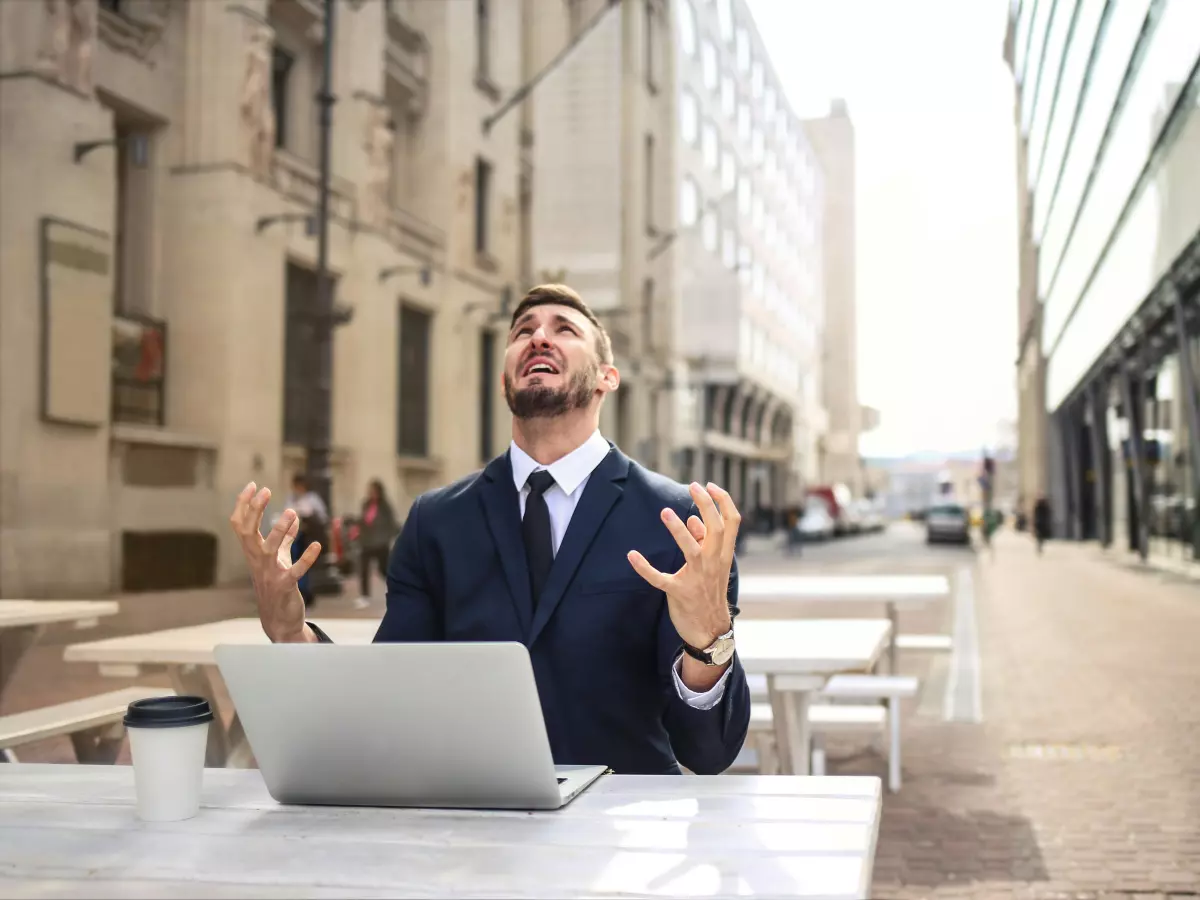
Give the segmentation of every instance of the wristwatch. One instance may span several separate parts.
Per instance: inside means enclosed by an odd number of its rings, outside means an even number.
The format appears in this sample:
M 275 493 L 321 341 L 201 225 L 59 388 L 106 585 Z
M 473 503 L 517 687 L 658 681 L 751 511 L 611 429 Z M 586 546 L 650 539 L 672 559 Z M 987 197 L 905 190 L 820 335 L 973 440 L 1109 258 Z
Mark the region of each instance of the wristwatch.
M 684 642 L 683 649 L 690 656 L 708 666 L 721 666 L 726 664 L 732 657 L 735 651 L 734 630 L 731 622 L 730 629 L 725 633 L 717 636 L 711 644 L 702 650 L 695 648 Z

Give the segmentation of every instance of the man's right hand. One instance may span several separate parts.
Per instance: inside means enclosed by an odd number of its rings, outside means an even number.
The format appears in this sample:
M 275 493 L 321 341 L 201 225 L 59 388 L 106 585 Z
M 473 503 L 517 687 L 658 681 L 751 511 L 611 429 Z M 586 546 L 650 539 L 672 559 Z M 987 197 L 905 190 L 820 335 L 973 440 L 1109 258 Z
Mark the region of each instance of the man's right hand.
M 318 542 L 311 543 L 295 564 L 291 559 L 292 543 L 298 532 L 299 520 L 294 509 L 285 510 L 264 540 L 261 534 L 263 514 L 271 495 L 267 487 L 257 492 L 255 482 L 250 482 L 239 495 L 229 522 L 241 544 L 249 568 L 256 597 L 260 621 L 264 631 L 272 642 L 316 642 L 316 636 L 304 621 L 305 606 L 297 584 L 319 556 L 321 548 Z

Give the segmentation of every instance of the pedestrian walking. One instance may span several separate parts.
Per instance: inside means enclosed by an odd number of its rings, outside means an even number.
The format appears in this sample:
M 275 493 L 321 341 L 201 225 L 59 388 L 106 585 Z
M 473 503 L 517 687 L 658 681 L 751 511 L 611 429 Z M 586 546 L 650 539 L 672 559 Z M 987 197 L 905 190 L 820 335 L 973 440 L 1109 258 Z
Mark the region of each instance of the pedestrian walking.
M 1034 535 L 1039 556 L 1043 551 L 1043 544 L 1050 537 L 1051 525 L 1051 512 L 1049 502 L 1045 496 L 1041 494 L 1035 504 L 1033 515 Z
M 310 544 L 318 540 L 326 532 L 329 522 L 328 511 L 320 495 L 309 487 L 306 475 L 296 474 L 292 481 L 292 491 L 287 500 L 285 508 L 291 508 L 296 512 L 299 522 L 299 528 L 291 547 L 291 557 L 294 562 L 298 561 Z M 314 603 L 314 595 L 310 579 L 311 573 L 307 569 L 297 585 L 306 608 Z
M 386 577 L 389 556 L 393 542 L 400 529 L 382 483 L 379 479 L 372 479 L 368 486 L 367 496 L 362 505 L 362 511 L 358 528 L 360 584 L 361 592 L 354 606 L 360 609 L 367 608 L 371 603 L 371 574 L 373 566 L 378 568 L 381 577 Z

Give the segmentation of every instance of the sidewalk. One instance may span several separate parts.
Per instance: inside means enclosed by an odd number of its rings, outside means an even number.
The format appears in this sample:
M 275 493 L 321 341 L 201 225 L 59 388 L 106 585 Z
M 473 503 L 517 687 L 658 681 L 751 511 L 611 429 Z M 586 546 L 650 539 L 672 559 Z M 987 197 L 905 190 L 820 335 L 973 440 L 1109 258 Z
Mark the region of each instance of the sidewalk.
M 924 704 L 905 720 L 903 792 L 886 798 L 872 896 L 876 898 L 1011 898 L 1192 897 L 1200 895 L 1200 596 L 1194 583 L 1169 581 L 1098 558 L 1087 546 L 1051 544 L 1039 559 L 1027 536 L 999 533 L 994 560 L 982 552 L 973 568 L 982 661 L 982 724 L 945 723 Z M 831 763 L 831 773 L 881 772 L 881 760 L 864 754 Z

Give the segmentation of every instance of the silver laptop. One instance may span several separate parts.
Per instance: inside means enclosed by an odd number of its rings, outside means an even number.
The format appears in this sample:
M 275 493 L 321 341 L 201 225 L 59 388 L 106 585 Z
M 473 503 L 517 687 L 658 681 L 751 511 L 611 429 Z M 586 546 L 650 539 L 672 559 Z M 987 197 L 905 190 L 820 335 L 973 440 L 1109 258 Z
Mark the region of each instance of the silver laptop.
M 282 803 L 356 806 L 500 809 L 555 809 L 563 806 L 608 770 L 603 766 L 554 766 L 528 650 L 520 643 L 438 643 L 222 645 L 215 648 L 215 657 L 271 797 Z

